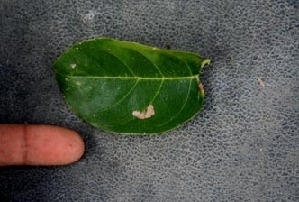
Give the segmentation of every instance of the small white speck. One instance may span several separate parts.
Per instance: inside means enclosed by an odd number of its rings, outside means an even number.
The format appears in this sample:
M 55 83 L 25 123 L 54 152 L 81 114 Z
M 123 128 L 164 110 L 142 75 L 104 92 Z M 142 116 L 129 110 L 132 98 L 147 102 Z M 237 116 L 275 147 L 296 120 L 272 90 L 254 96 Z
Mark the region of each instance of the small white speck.
M 263 152 L 263 150 L 264 149 L 260 148 L 260 152 Z
M 153 47 L 152 50 L 157 50 L 157 48 L 155 47 Z
M 70 65 L 72 69 L 76 68 L 77 65 L 76 64 L 72 64 Z

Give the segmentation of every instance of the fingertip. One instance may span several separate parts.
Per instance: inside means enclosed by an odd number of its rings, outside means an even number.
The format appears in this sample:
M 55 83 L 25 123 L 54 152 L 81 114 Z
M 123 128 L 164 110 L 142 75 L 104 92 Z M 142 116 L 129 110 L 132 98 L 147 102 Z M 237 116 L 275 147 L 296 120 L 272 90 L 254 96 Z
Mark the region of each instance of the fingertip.
M 65 156 L 65 164 L 69 164 L 79 160 L 83 155 L 85 150 L 85 146 L 84 142 L 82 138 L 77 132 L 70 130 L 66 129 L 69 133 L 69 138 L 66 142 L 68 149 L 68 151 Z M 63 164 L 63 161 L 62 162 Z
M 29 125 L 27 130 L 28 136 L 33 136 L 29 139 L 35 140 L 28 143 L 29 149 L 27 161 L 31 161 L 30 165 L 67 165 L 79 160 L 82 156 L 85 149 L 85 145 L 82 138 L 77 132 L 64 128 L 55 126 L 41 125 Z

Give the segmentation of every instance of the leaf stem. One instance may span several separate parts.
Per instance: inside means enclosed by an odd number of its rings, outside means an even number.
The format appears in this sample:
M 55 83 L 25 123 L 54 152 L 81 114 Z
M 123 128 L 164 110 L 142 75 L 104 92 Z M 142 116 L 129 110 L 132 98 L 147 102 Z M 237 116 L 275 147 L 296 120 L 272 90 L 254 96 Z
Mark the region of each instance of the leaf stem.
M 211 60 L 209 59 L 205 59 L 202 61 L 201 68 L 203 68 L 211 63 Z

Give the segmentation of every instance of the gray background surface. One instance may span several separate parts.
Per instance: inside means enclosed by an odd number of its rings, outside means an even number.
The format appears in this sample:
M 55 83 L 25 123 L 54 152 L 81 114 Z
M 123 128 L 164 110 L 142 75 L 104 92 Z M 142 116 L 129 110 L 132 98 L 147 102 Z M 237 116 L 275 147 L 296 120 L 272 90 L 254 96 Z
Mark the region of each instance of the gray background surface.
M 299 0 L 293 0 L 151 0 L 125 0 L 121 1 L 103 0 L 94 1 L 88 0 L 0 0 L 0 123 L 38 123 L 59 125 L 78 131 L 86 141 L 86 153 L 78 163 L 63 167 L 10 167 L 0 168 L 0 193 L 1 201 L 180 201 L 299 201 L 299 33 Z M 51 67 L 58 55 L 73 43 L 100 36 L 106 36 L 124 40 L 135 41 L 158 47 L 192 51 L 212 58 L 214 65 L 204 70 L 203 82 L 205 86 L 206 96 L 204 108 L 196 118 L 176 130 L 160 136 L 126 136 L 104 133 L 84 123 L 68 109 L 63 100 L 52 72 Z M 264 80 L 266 87 L 261 87 L 257 81 L 258 77 Z

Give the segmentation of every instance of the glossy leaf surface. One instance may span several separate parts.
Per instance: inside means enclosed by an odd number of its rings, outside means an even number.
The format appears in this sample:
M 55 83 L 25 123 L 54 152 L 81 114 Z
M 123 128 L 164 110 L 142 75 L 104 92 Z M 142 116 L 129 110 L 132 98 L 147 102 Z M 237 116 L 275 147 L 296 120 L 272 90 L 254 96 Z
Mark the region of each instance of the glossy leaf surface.
M 191 119 L 202 107 L 204 94 L 201 85 L 199 75 L 203 61 L 199 55 L 183 51 L 163 50 L 153 47 L 147 46 L 132 42 L 120 41 L 108 38 L 99 38 L 79 43 L 71 47 L 62 54 L 57 60 L 54 65 L 54 71 L 61 91 L 64 95 L 67 103 L 72 110 L 86 122 L 102 130 L 118 133 L 129 133 L 144 134 L 161 133 L 172 129 Z

